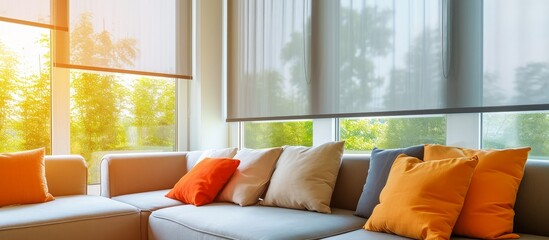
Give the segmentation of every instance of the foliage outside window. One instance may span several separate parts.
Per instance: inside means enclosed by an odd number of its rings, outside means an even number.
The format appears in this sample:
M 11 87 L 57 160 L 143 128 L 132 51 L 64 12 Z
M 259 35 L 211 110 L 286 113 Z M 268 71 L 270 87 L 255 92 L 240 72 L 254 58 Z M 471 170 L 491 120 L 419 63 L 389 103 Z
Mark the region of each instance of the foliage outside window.
M 529 146 L 533 149 L 529 152 L 529 157 L 535 159 L 549 159 L 549 112 L 536 112 L 534 113 L 485 113 L 482 117 L 482 142 L 483 148 L 494 148 L 498 149 L 516 147 Z
M 0 140 L 0 152 L 8 152 L 45 147 L 47 155 L 51 153 L 51 109 L 50 72 L 49 31 L 39 28 L 9 23 L 0 22 Z
M 396 118 L 356 118 L 340 119 L 340 139 L 346 141 L 345 148 L 347 152 L 369 152 L 375 147 L 384 149 L 408 147 L 414 145 L 431 143 L 438 144 L 445 144 L 446 140 L 446 118 L 442 116 L 434 116 L 432 117 Z
M 249 122 L 243 123 L 244 132 L 243 133 L 244 142 L 243 144 L 245 148 L 250 148 L 254 149 L 275 147 L 279 147 L 285 145 L 308 146 L 312 146 L 313 134 L 313 122 L 309 120 L 307 121 L 270 122 Z
M 176 80 L 172 78 L 151 77 L 136 75 L 108 73 L 99 71 L 90 72 L 73 70 L 67 75 L 60 74 L 52 77 L 51 71 L 53 63 L 50 29 L 0 21 L 0 138 L 0 152 L 10 152 L 45 147 L 47 154 L 51 154 L 52 111 L 59 111 L 51 106 L 52 90 L 52 80 L 70 83 L 70 113 L 70 153 L 82 155 L 88 163 L 89 183 L 99 183 L 100 162 L 104 154 L 118 152 L 175 151 Z M 70 32 L 70 45 L 57 47 L 64 48 L 70 47 L 70 57 L 73 64 L 109 66 L 113 68 L 136 65 L 142 46 L 138 40 L 129 37 L 123 38 L 105 30 L 105 26 L 99 31 L 101 19 L 95 19 L 93 14 L 86 12 L 81 14 L 77 20 L 71 23 Z

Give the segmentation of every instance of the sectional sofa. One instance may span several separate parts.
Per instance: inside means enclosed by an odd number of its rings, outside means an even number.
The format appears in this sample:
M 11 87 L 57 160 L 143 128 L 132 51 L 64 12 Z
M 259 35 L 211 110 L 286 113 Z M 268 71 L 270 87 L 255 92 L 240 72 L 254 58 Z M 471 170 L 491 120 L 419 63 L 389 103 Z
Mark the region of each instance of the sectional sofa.
M 276 207 L 258 206 L 241 207 L 232 203 L 218 202 L 198 207 L 187 205 L 164 196 L 181 177 L 192 168 L 202 152 L 116 154 L 104 156 L 101 168 L 102 174 L 101 193 L 103 197 L 86 195 L 87 169 L 84 160 L 78 156 L 46 156 L 46 175 L 50 191 L 57 200 L 45 203 L 0 207 L 0 240 L 47 239 L 197 239 L 387 239 L 407 239 L 394 235 L 367 231 L 362 229 L 366 219 L 353 215 L 368 173 L 369 155 L 344 155 L 331 202 L 332 214 L 327 214 Z M 549 161 L 529 160 L 526 165 L 524 177 L 519 190 L 515 207 L 515 231 L 525 240 L 549 239 L 549 165 Z
M 101 196 L 138 207 L 141 217 L 141 239 L 159 240 L 164 239 L 340 239 L 407 239 L 394 235 L 367 231 L 362 229 L 366 219 L 354 215 L 357 203 L 362 192 L 369 168 L 369 156 L 344 154 L 331 202 L 332 214 L 325 214 L 301 210 L 256 205 L 243 207 L 231 203 L 217 202 L 203 206 L 186 205 L 164 196 L 182 176 L 192 168 L 200 156 L 202 152 L 180 152 L 178 153 L 154 153 L 106 155 L 102 162 Z M 524 176 L 520 186 L 515 207 L 516 214 L 514 230 L 519 233 L 522 239 L 549 239 L 549 184 L 549 161 L 529 160 L 526 165 Z
M 43 203 L 0 207 L 0 240 L 28 240 L 32 239 L 51 240 L 73 239 L 86 240 L 128 240 L 139 239 L 140 212 L 137 208 L 114 200 L 98 196 L 87 195 L 87 167 L 83 157 L 70 155 L 63 156 L 45 156 L 45 165 L 46 175 L 49 191 L 56 200 Z

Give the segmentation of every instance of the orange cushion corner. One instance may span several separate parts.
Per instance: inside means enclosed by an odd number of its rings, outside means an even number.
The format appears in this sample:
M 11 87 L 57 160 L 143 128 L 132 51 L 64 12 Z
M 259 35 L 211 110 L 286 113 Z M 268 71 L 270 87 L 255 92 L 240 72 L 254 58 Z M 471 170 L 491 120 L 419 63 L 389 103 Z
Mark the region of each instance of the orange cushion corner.
M 454 158 L 425 162 L 416 158 L 402 154 L 397 157 L 392 167 L 386 184 L 380 196 L 380 203 L 375 207 L 371 216 L 364 226 L 366 230 L 391 233 L 415 239 L 449 239 L 454 225 L 458 217 L 469 186 L 474 169 L 478 162 L 477 158 Z
M 49 193 L 45 173 L 45 163 L 44 161 L 45 149 L 43 148 L 31 150 L 11 153 L 6 153 L 0 154 L 0 207 L 10 205 L 21 204 L 40 203 L 54 200 L 54 197 Z
M 212 202 L 220 191 L 236 170 L 240 163 L 239 160 L 228 158 L 206 158 L 198 163 L 176 183 L 174 187 L 166 196 L 167 197 L 181 201 L 185 203 L 192 204 L 196 206 L 200 206 L 208 204 Z
M 425 161 L 451 157 L 466 157 L 475 155 L 479 157 L 479 162 L 474 172 L 469 190 L 461 213 L 455 225 L 453 233 L 459 235 L 475 238 L 488 239 L 499 239 L 518 238 L 519 236 L 513 233 L 514 215 L 514 206 L 519 186 L 522 179 L 527 158 L 530 147 L 504 149 L 498 150 L 480 150 L 438 145 L 431 145 L 429 144 L 425 146 Z

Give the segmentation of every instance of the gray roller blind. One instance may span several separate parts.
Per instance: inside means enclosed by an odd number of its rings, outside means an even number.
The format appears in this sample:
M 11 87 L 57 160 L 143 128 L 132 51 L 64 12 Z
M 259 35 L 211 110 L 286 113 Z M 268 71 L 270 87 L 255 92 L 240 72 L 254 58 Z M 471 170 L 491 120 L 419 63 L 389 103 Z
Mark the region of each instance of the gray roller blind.
M 527 86 L 515 83 L 525 78 L 547 80 L 545 64 L 549 55 L 538 52 L 538 56 L 518 50 L 546 49 L 549 39 L 546 28 L 538 27 L 534 28 L 516 27 L 514 31 L 507 28 L 519 22 L 530 26 L 546 22 L 541 9 L 522 20 L 517 11 L 527 15 L 530 8 L 547 9 L 545 0 L 527 0 L 524 8 L 519 0 L 495 1 L 461 0 L 457 1 L 443 0 L 371 0 L 259 1 L 229 0 L 228 63 L 228 121 L 238 121 L 338 117 L 452 113 L 548 109 L 548 96 L 529 96 L 540 84 Z M 529 47 L 520 46 L 514 37 L 502 39 L 497 35 L 505 34 L 529 37 Z M 522 67 L 517 73 L 510 73 L 508 68 L 518 64 Z M 538 64 L 524 66 L 527 60 Z M 497 93 L 509 93 L 510 96 L 502 96 Z M 506 12 L 500 8 L 508 8 L 512 13 Z M 518 58 L 506 63 L 509 57 Z M 513 16 L 503 22 L 504 16 Z M 488 56 L 498 63 L 489 62 Z M 522 90 L 521 100 L 517 97 Z M 534 40 L 535 36 L 544 40 Z

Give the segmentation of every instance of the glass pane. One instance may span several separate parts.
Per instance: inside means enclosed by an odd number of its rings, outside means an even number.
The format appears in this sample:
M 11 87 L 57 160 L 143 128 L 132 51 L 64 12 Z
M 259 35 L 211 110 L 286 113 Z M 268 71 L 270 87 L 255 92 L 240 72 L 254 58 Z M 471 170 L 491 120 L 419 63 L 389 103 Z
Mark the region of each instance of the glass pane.
M 432 116 L 428 117 L 400 118 L 352 118 L 340 119 L 340 139 L 346 141 L 345 148 L 347 152 L 370 152 L 375 147 L 384 149 L 409 147 L 410 146 L 422 144 L 445 144 L 446 140 L 446 118 L 443 116 Z
M 484 0 L 484 32 L 483 36 L 484 82 L 484 106 L 509 105 L 540 104 L 549 104 L 549 95 L 547 91 L 549 86 L 549 31 L 547 24 L 549 20 L 549 0 L 516 0 L 512 1 L 490 0 Z
M 486 113 L 482 115 L 482 140 L 483 148 L 494 148 L 498 149 L 515 147 L 530 146 L 532 149 L 529 155 L 530 158 L 541 159 L 549 159 L 549 111 L 545 112 L 523 113 Z
M 304 121 L 273 122 L 249 122 L 243 123 L 244 129 L 244 147 L 254 149 L 275 147 L 279 147 L 284 145 L 305 146 L 312 146 L 313 132 L 313 127 L 311 119 Z
M 71 153 L 82 155 L 88 163 L 89 175 L 89 184 L 99 183 L 99 168 L 101 159 L 105 154 L 123 152 L 164 151 L 175 151 L 175 80 L 171 79 L 143 77 L 131 75 L 97 73 L 93 72 L 71 71 Z
M 47 155 L 51 153 L 51 122 L 50 57 L 49 45 L 50 37 L 49 30 L 22 25 L 0 22 L 0 148 L 0 152 L 7 152 L 33 149 L 45 146 Z

